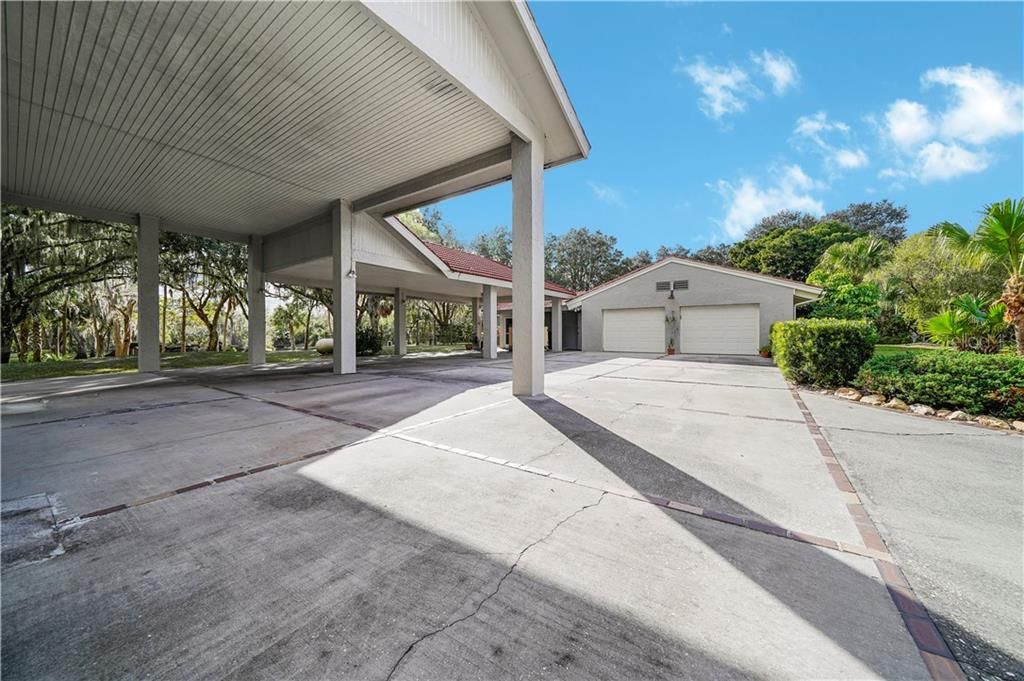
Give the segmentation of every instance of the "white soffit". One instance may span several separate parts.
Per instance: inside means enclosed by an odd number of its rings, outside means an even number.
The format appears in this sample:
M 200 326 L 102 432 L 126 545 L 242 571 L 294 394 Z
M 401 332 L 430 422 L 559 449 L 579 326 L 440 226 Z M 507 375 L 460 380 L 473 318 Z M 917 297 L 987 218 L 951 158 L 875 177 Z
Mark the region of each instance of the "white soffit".
M 346 3 L 3 3 L 3 179 L 5 191 L 52 200 L 66 206 L 158 215 L 172 223 L 201 225 L 236 233 L 266 233 L 324 211 L 331 199 L 355 200 L 508 144 L 508 128 L 485 107 L 446 78 L 379 23 L 361 5 Z

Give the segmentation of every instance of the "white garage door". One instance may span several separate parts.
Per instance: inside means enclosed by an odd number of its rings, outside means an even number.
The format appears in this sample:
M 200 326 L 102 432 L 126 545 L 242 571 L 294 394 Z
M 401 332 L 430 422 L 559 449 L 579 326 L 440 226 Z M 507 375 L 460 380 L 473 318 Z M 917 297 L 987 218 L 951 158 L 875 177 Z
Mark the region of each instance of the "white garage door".
M 683 353 L 708 354 L 737 354 L 746 355 L 757 354 L 759 331 L 759 305 L 722 305 L 714 306 L 680 307 L 680 338 L 679 351 Z
M 665 353 L 665 315 L 664 308 L 636 308 L 634 309 L 604 310 L 603 319 L 603 347 L 605 351 Z

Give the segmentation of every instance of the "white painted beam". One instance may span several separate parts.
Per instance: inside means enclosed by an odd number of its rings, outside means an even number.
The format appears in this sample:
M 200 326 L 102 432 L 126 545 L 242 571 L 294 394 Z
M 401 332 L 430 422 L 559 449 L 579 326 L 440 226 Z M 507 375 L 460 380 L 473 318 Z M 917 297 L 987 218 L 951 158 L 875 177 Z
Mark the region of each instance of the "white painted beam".
M 552 352 L 561 352 L 563 348 L 562 315 L 562 300 L 558 298 L 551 298 L 550 321 L 550 348 Z
M 395 356 L 401 356 L 406 354 L 407 350 L 406 317 L 406 299 L 405 292 L 400 288 L 396 288 L 394 292 L 394 331 L 394 352 Z
M 482 307 L 483 331 L 481 341 L 482 355 L 483 359 L 495 359 L 497 355 L 497 325 L 498 321 L 496 291 L 494 287 L 484 285 L 483 290 L 483 303 Z
M 385 207 L 390 212 L 401 212 L 406 209 L 406 205 L 401 205 L 401 201 L 408 198 L 468 175 L 509 162 L 511 158 L 511 145 L 506 145 L 420 176 L 353 201 L 352 212 L 374 212 Z
M 265 285 L 263 265 L 263 238 L 258 235 L 251 235 L 248 249 L 248 353 L 249 363 L 255 365 L 266 363 L 266 322 Z
M 137 362 L 139 372 L 155 372 L 160 370 L 159 278 L 159 247 L 160 217 L 139 214 L 137 233 L 137 255 L 138 355 Z
M 543 172 L 544 164 L 543 144 L 537 141 L 527 142 L 513 135 L 512 140 L 512 205 L 513 347 L 513 394 L 519 396 L 532 396 L 544 393 L 544 350 L 543 346 L 544 282 Z
M 355 373 L 356 369 L 355 333 L 356 327 L 356 291 L 355 262 L 353 256 L 353 215 L 349 207 L 345 202 L 338 200 L 332 204 L 332 237 L 333 341 L 333 370 L 335 374 L 344 374 Z

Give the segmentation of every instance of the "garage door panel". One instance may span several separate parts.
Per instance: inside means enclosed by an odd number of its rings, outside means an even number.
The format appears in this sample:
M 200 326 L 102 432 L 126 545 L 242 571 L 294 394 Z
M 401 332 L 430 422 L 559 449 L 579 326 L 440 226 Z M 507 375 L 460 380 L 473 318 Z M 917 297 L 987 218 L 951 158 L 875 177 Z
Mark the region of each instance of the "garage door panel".
M 684 353 L 705 354 L 737 354 L 748 355 L 757 354 L 759 334 L 759 305 L 721 305 L 712 306 L 680 307 L 680 351 Z
M 605 351 L 620 352 L 639 352 L 664 353 L 665 317 L 664 308 L 632 308 L 634 309 L 604 310 L 603 317 L 603 347 Z

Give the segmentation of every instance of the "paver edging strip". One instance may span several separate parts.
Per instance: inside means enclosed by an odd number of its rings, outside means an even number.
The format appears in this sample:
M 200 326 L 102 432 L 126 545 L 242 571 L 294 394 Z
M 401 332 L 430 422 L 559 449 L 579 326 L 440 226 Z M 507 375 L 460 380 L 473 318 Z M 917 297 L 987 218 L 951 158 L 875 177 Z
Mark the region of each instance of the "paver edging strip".
M 934 681 L 944 681 L 950 679 L 966 681 L 966 677 L 925 606 L 919 599 L 893 557 L 886 561 L 875 559 L 876 568 L 887 590 L 923 660 Z M 790 392 L 803 416 L 808 429 L 837 487 L 847 498 L 847 510 L 869 549 L 882 551 L 891 556 L 874 522 L 861 502 L 860 497 L 810 411 L 805 404 L 797 388 L 790 386 Z

